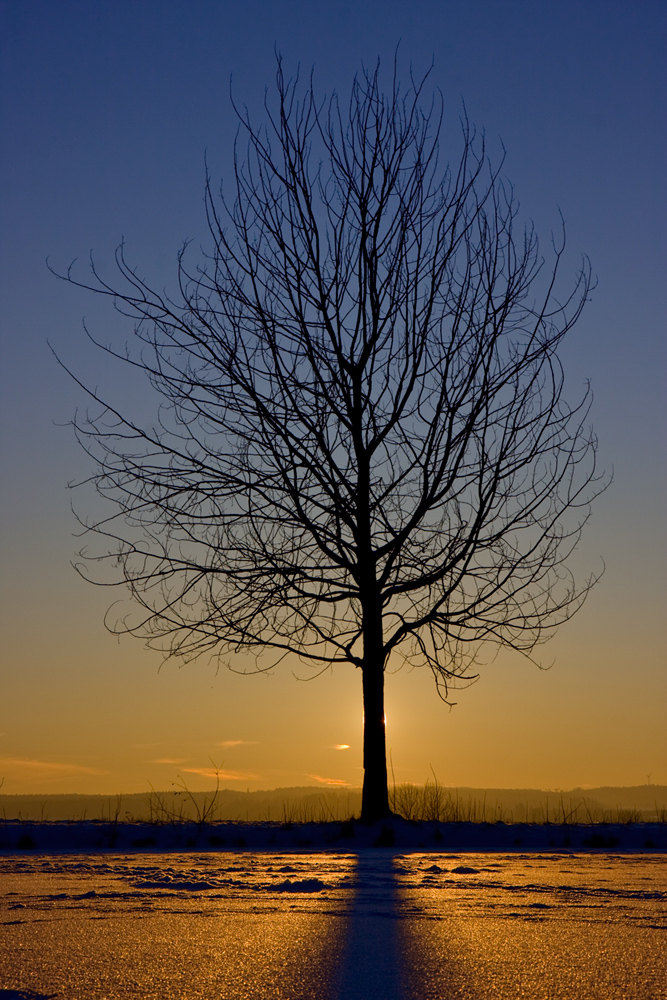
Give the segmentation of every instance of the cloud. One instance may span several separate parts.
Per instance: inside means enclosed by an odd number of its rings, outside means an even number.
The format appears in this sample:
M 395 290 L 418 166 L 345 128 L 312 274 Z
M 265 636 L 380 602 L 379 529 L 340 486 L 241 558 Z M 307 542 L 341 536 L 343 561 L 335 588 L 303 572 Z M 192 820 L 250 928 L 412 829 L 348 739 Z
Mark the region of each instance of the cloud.
M 216 746 L 227 749 L 232 748 L 243 745 L 258 745 L 258 741 L 236 740 L 225 740 L 217 743 Z
M 350 745 L 346 744 L 336 744 L 329 747 L 332 749 L 339 750 L 343 750 L 350 749 Z
M 152 764 L 169 765 L 180 765 L 188 762 L 191 758 L 159 758 L 157 759 L 150 760 L 146 762 Z
M 338 786 L 349 786 L 349 782 L 339 779 L 329 778 L 314 774 L 307 774 L 307 776 L 319 782 L 327 785 Z
M 212 767 L 204 767 L 200 768 L 183 768 L 183 772 L 195 774 L 207 777 L 218 778 L 225 780 L 237 781 L 257 780 L 258 776 L 249 772 L 239 772 L 218 770 Z
M 79 775 L 104 775 L 109 773 L 103 770 L 86 766 L 66 763 L 40 761 L 26 758 L 0 757 L 0 771 L 21 776 L 38 776 L 55 778 Z

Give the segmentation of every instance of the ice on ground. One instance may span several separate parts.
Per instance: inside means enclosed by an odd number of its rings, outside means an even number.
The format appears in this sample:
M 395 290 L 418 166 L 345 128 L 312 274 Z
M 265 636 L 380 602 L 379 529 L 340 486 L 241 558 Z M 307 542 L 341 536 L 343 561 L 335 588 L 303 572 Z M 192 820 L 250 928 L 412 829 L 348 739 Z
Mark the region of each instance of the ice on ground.
M 1 824 L 0 834 L 0 996 L 89 1000 L 162 999 L 291 1000 L 444 1000 L 514 1000 L 521 996 L 554 1000 L 641 1000 L 662 998 L 667 980 L 665 828 L 657 824 L 607 827 L 414 824 L 393 820 L 380 824 L 234 824 L 158 826 L 143 824 Z
M 0 857 L 0 996 L 56 996 L 63 1000 L 164 1000 L 209 1000 L 213 995 L 235 1000 L 432 1000 L 515 1000 L 519 996 L 553 1000 L 657 1000 L 666 996 L 667 866 L 663 855 L 523 853 L 465 853 L 444 855 L 432 852 L 400 853 L 364 848 L 357 852 L 278 853 L 194 852 L 179 854 L 15 855 Z

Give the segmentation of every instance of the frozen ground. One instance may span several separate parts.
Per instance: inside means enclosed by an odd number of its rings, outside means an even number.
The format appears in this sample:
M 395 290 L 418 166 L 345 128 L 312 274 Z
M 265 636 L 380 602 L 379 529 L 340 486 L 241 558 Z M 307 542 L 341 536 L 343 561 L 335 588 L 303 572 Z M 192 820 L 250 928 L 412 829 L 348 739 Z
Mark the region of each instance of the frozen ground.
M 173 853 L 8 853 L 0 858 L 0 999 L 54 997 L 64 1000 L 118 1000 L 122 998 L 210 1000 L 483 1000 L 657 1000 L 667 997 L 667 868 L 664 854 L 572 853 L 460 853 L 449 850 L 403 853 L 387 848 L 362 848 L 353 852 L 246 852 L 237 850 Z
M 667 852 L 667 827 L 666 823 L 536 824 L 409 822 L 395 817 L 383 823 L 336 822 L 320 823 L 221 822 L 202 824 L 191 822 L 166 823 L 77 821 L 67 822 L 0 821 L 0 853 L 14 850 L 63 851 L 88 851 L 112 850 L 123 852 L 151 849 L 158 851 L 216 850 L 289 851 L 354 851 L 377 846 L 391 847 L 400 851 L 445 850 L 463 852 L 511 852 L 561 850 L 589 851 L 602 849 L 636 853 L 647 851 Z

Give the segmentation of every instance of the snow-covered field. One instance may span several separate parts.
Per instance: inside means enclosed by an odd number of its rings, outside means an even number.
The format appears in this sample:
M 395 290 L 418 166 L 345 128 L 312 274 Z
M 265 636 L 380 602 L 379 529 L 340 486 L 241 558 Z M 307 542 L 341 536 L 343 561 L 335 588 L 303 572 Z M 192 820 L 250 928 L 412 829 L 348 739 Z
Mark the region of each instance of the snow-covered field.
M 667 823 L 550 824 L 456 823 L 411 822 L 395 817 L 382 823 L 368 824 L 353 821 L 320 823 L 222 822 L 199 824 L 192 822 L 163 823 L 75 821 L 43 822 L 9 820 L 0 822 L 0 853 L 17 850 L 62 851 L 89 851 L 112 850 L 126 852 L 151 849 L 157 851 L 218 850 L 287 851 L 354 851 L 374 847 L 390 847 L 403 851 L 544 851 L 565 849 L 578 851 L 609 850 L 628 852 L 659 851 L 667 854 Z
M 398 823 L 393 848 L 364 845 L 371 835 L 378 840 L 384 828 L 346 830 L 348 844 L 307 845 L 304 828 L 282 831 L 296 841 L 282 846 L 268 843 L 280 831 L 264 828 L 260 850 L 242 845 L 174 852 L 155 849 L 163 833 L 157 829 L 153 844 L 133 845 L 131 852 L 96 848 L 87 852 L 9 847 L 4 826 L 5 850 L 0 857 L 0 997 L 119 1000 L 126 997 L 201 1000 L 410 1000 L 518 1000 L 656 1000 L 667 997 L 667 867 L 664 854 L 651 847 L 640 853 L 624 853 L 620 840 L 613 852 L 596 847 L 581 853 L 563 847 L 494 849 L 490 835 L 487 850 L 452 848 L 455 833 L 442 829 L 439 850 L 400 847 L 410 830 Z M 432 837 L 433 831 L 412 829 L 413 836 Z M 325 837 L 323 831 L 310 830 L 311 840 Z M 237 842 L 249 837 L 235 828 Z

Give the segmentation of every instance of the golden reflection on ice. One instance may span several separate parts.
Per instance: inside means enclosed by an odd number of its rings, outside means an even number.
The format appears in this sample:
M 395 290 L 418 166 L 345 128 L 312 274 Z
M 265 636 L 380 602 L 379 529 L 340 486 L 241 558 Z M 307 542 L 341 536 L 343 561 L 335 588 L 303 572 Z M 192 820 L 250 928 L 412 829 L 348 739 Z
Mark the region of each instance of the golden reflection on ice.
M 515 857 L 484 855 L 449 858 L 434 855 L 400 859 L 401 906 L 413 908 L 413 919 L 401 921 L 401 963 L 406 972 L 406 995 L 427 1000 L 518 1000 L 658 1000 L 667 996 L 667 967 L 665 898 L 667 887 L 663 857 Z
M 0 945 L 0 989 L 31 990 L 72 1000 L 139 998 L 143 1000 L 214 1000 L 329 1000 L 344 942 L 344 922 L 331 911 L 339 883 L 344 886 L 351 859 L 315 859 L 318 877 L 328 888 L 311 891 L 313 858 L 274 857 L 210 856 L 202 858 L 148 858 L 98 859 L 98 863 L 66 858 L 40 864 L 37 859 L 15 875 L 4 873 Z
M 181 1000 L 520 1000 L 659 1000 L 667 996 L 667 952 L 665 948 L 667 880 L 661 856 L 457 855 L 399 855 L 377 848 L 352 854 L 194 854 L 0 857 L 0 991 L 21 990 L 65 1000 Z

